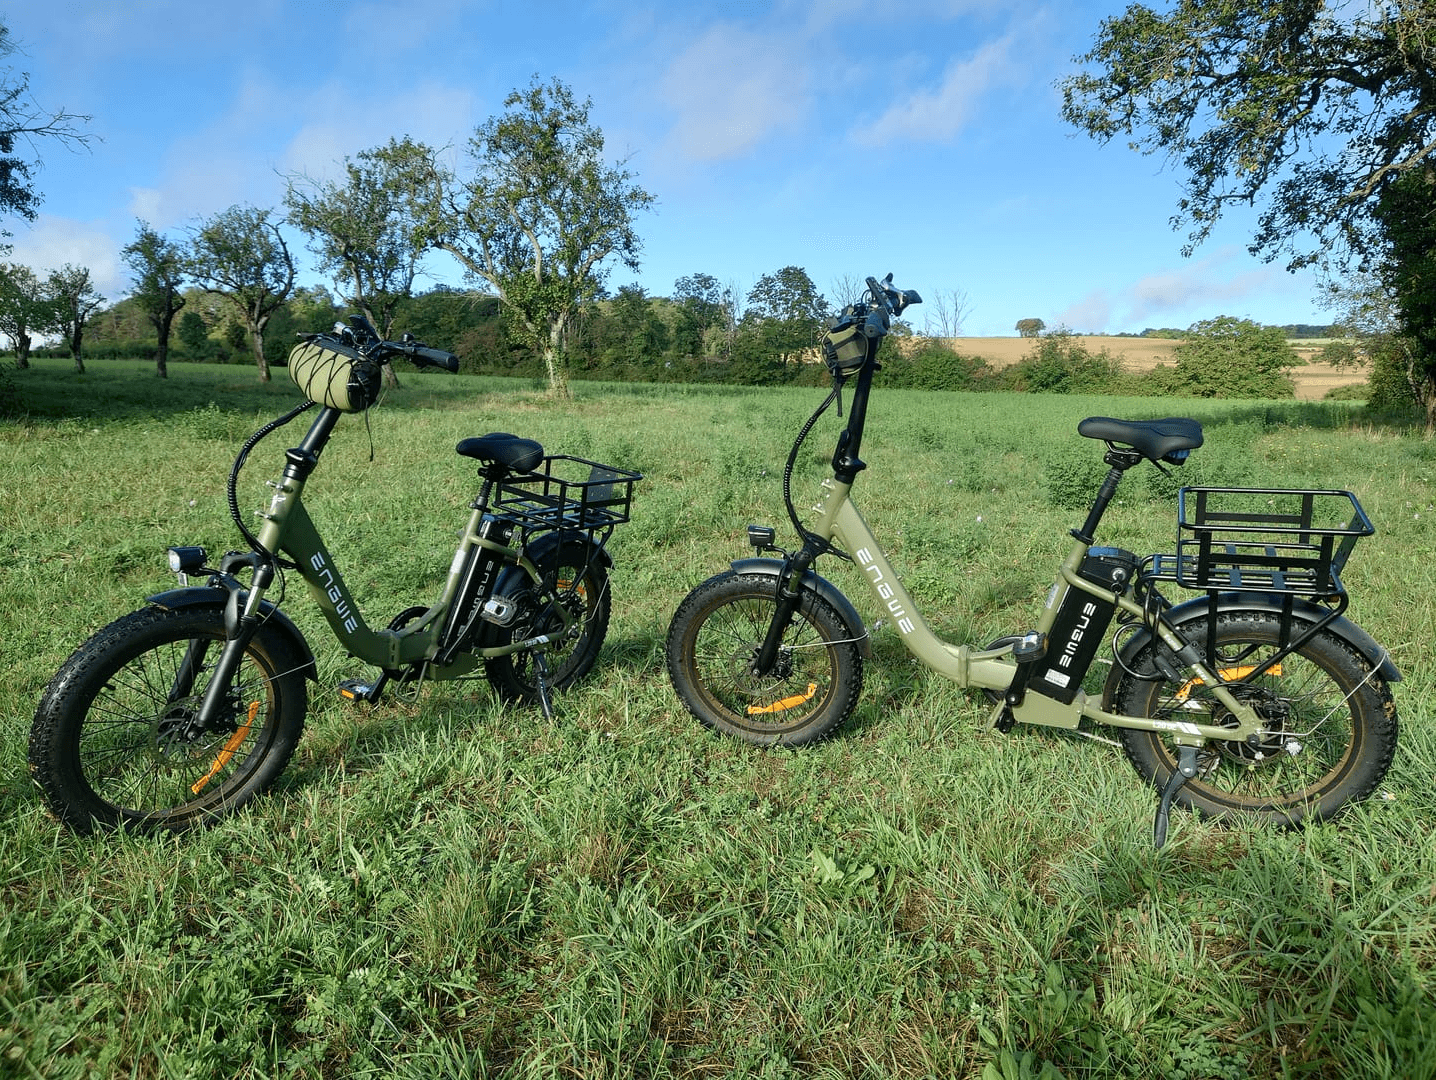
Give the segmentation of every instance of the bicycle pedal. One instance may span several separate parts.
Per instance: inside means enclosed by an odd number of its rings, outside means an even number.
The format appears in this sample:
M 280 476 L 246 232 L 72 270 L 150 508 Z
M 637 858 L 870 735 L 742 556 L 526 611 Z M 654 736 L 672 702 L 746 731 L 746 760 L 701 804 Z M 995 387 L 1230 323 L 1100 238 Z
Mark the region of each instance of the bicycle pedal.
M 382 688 L 382 684 L 378 682 L 370 683 L 360 679 L 348 679 L 341 682 L 337 688 L 340 697 L 355 703 L 371 703 L 377 700 Z

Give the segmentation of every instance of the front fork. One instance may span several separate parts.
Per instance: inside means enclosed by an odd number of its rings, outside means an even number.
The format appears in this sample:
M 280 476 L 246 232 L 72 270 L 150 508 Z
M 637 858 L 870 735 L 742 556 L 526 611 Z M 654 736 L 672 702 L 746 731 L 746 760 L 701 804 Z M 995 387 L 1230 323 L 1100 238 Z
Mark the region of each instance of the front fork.
M 764 677 L 771 672 L 779 657 L 781 642 L 800 604 L 802 596 L 802 582 L 817 555 L 810 540 L 797 553 L 786 558 L 777 578 L 775 610 L 764 639 L 751 665 L 751 674 Z
M 273 565 L 254 554 L 239 558 L 232 556 L 226 559 L 216 580 L 229 591 L 224 617 L 226 640 L 211 676 L 199 709 L 192 722 L 194 733 L 219 730 L 226 711 L 226 700 L 245 653 L 261 625 L 259 614 L 260 600 L 276 574 Z M 198 641 L 191 641 L 170 694 L 171 702 L 183 699 L 191 694 L 208 645 Z M 246 588 L 230 574 L 231 569 L 239 562 L 252 566 L 251 586 Z

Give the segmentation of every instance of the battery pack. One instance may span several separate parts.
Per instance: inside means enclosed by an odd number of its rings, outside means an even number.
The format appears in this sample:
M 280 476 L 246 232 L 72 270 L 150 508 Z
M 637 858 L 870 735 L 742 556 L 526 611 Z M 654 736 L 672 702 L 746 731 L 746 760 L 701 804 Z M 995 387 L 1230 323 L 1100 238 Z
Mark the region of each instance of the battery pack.
M 1074 587 L 1068 587 L 1048 637 L 1047 652 L 1034 668 L 1027 685 L 1028 690 L 1065 704 L 1072 703 L 1102 643 L 1114 613 L 1116 603 Z M 1137 572 L 1138 558 L 1123 549 L 1094 547 L 1089 550 L 1078 572 L 1083 579 L 1115 594 L 1125 592 Z

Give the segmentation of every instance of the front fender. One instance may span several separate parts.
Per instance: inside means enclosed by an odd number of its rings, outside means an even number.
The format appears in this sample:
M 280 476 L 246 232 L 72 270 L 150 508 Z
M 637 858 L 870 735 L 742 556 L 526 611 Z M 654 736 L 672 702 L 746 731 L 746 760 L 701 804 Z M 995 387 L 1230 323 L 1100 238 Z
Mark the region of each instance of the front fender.
M 171 590 L 147 597 L 147 602 L 167 610 L 185 610 L 197 608 L 213 608 L 221 611 L 228 605 L 230 593 L 226 588 L 212 586 L 190 586 Z M 288 616 L 270 601 L 264 600 L 258 606 L 265 625 L 274 629 L 289 639 L 302 661 L 301 673 L 312 681 L 318 681 L 315 659 L 307 642 L 298 628 Z
M 1387 651 L 1369 634 L 1342 614 L 1324 628 L 1363 656 L 1377 671 L 1379 676 L 1388 683 L 1401 681 L 1402 677 Z M 1218 614 L 1246 611 L 1280 616 L 1283 605 L 1281 596 L 1267 593 L 1230 592 L 1218 594 Z M 1103 690 L 1103 709 L 1109 709 L 1117 686 L 1124 672 L 1122 662 L 1133 663 L 1137 654 L 1152 640 L 1151 632 L 1144 628 L 1130 636 L 1119 652 L 1119 662 L 1112 665 Z M 1208 598 L 1197 597 L 1171 608 L 1165 615 L 1176 628 L 1205 619 L 1211 610 Z M 1323 620 L 1330 612 L 1311 601 L 1298 597 L 1293 602 L 1292 618 L 1309 626 Z
M 802 579 L 802 586 L 810 589 L 835 609 L 848 627 L 850 636 L 856 640 L 862 654 L 866 658 L 871 657 L 871 640 L 860 614 L 844 594 L 833 584 L 810 568 Z M 733 561 L 730 565 L 734 573 L 778 577 L 786 564 L 782 559 L 751 557 Z

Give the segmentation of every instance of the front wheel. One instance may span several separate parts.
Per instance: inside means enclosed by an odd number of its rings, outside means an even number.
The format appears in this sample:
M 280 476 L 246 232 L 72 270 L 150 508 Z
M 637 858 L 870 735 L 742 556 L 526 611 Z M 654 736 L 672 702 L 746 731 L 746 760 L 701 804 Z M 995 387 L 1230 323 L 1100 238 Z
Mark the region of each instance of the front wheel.
M 1362 657 L 1333 635 L 1323 631 L 1254 679 L 1247 678 L 1280 648 L 1281 629 L 1278 617 L 1256 611 L 1218 615 L 1216 630 L 1217 671 L 1237 698 L 1252 705 L 1265 724 L 1256 742 L 1211 741 L 1198 752 L 1198 774 L 1179 789 L 1175 802 L 1209 817 L 1248 815 L 1279 826 L 1327 819 L 1349 802 L 1367 797 L 1382 780 L 1393 759 L 1397 736 L 1396 709 L 1387 685 Z M 1231 715 L 1198 680 L 1178 682 L 1137 676 L 1155 674 L 1150 645 L 1136 656 L 1116 693 L 1119 710 L 1126 715 L 1235 726 Z M 1126 753 L 1139 773 L 1161 790 L 1176 768 L 1176 750 L 1161 734 L 1126 729 L 1121 735 Z M 1184 625 L 1182 634 L 1201 648 L 1207 639 L 1207 622 Z
M 219 608 L 174 610 L 151 607 L 136 611 L 103 628 L 72 654 L 51 681 L 36 711 L 29 742 L 29 769 L 53 813 L 75 831 L 88 832 L 95 826 L 180 829 L 233 810 L 269 786 L 287 764 L 301 733 L 307 704 L 302 662 L 284 636 L 262 628 L 248 645 L 215 723 L 201 730 L 196 720 L 225 639 L 224 614 Z
M 565 690 L 593 668 L 607 632 L 611 607 L 608 576 L 602 562 L 601 548 L 584 540 L 571 539 L 550 548 L 534 559 L 541 580 L 536 583 L 524 572 L 516 568 L 506 571 L 495 592 L 516 604 L 515 622 L 504 630 L 504 641 L 509 642 L 551 633 L 560 636 L 541 653 L 547 670 L 542 679 L 549 690 Z M 500 697 L 509 702 L 533 703 L 540 701 L 538 655 L 533 649 L 485 659 L 485 675 Z M 572 620 L 565 631 L 565 616 Z
M 667 666 L 675 689 L 688 710 L 704 725 L 754 744 L 796 746 L 821 738 L 839 726 L 854 710 L 862 687 L 862 657 L 857 644 L 861 630 L 850 628 L 828 602 L 807 589 L 782 638 L 775 666 L 763 675 L 751 670 L 776 609 L 776 578 L 728 571 L 698 586 L 682 603 L 672 619 L 666 641 Z

